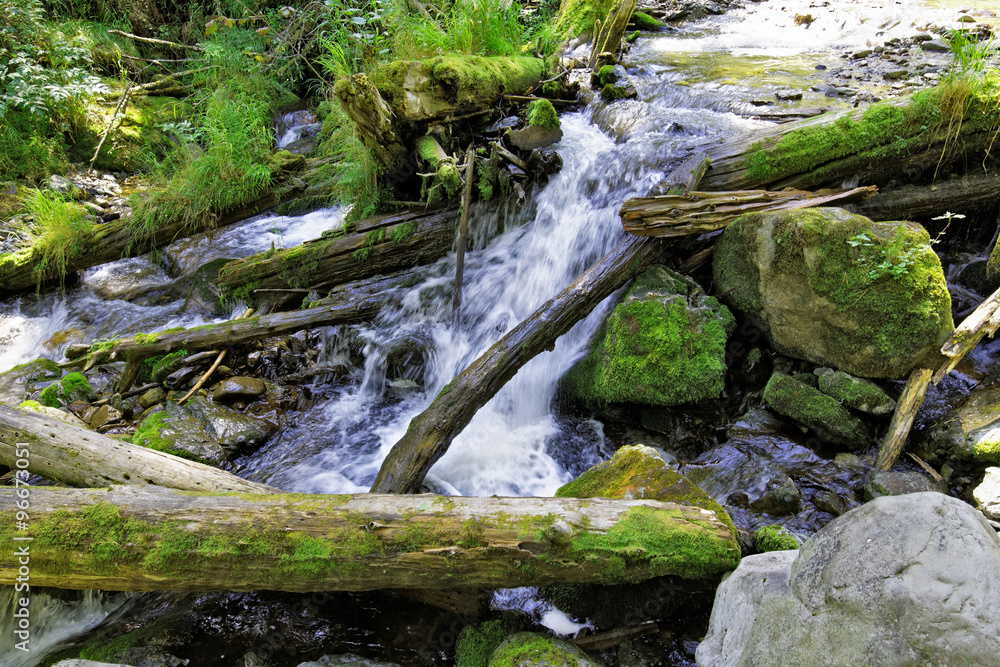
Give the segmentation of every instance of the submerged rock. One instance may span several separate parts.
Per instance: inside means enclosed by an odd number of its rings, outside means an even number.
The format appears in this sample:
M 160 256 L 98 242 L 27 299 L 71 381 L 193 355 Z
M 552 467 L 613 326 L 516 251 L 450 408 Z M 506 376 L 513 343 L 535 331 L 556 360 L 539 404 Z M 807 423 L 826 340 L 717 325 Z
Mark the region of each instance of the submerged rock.
M 822 439 L 854 449 L 860 449 L 872 445 L 872 436 L 862 421 L 853 415 L 834 398 L 790 376 L 780 373 L 774 373 L 764 389 L 763 397 L 765 401 L 774 411 L 791 419 L 811 429 Z
M 667 406 L 720 397 L 725 385 L 725 351 L 727 338 L 736 324 L 731 313 L 713 297 L 706 296 L 699 286 L 691 280 L 659 265 L 640 275 L 631 289 L 603 324 L 587 356 L 575 365 L 565 376 L 565 386 L 577 396 L 591 403 L 625 402 Z
M 713 266 L 716 288 L 770 338 L 774 348 L 783 354 L 834 367 L 862 377 L 901 378 L 930 355 L 935 354 L 954 329 L 950 298 L 939 260 L 931 248 L 927 232 L 917 224 L 901 222 L 876 223 L 838 209 L 820 208 L 804 210 L 746 214 L 729 225 L 717 241 Z
M 746 557 L 737 569 L 718 589 L 707 636 L 697 649 L 697 664 L 703 667 L 730 665 L 786 666 L 822 663 L 829 666 L 940 664 L 997 665 L 1000 652 L 1000 539 L 977 510 L 956 499 L 936 493 L 921 493 L 877 499 L 830 522 L 796 551 L 781 551 Z
M 488 667 L 537 667 L 543 665 L 547 667 L 604 667 L 600 661 L 592 658 L 581 649 L 570 643 L 557 638 L 529 632 L 519 632 L 507 638 L 496 650 L 488 663 Z
M 300 663 L 297 667 L 329 667 L 333 666 L 354 667 L 399 667 L 398 663 L 392 663 L 373 660 L 351 653 L 345 654 L 325 655 L 317 660 Z
M 214 389 L 212 395 L 214 401 L 240 400 L 253 399 L 263 395 L 266 391 L 266 385 L 264 381 L 257 378 L 239 376 L 235 376 L 219 382 Z

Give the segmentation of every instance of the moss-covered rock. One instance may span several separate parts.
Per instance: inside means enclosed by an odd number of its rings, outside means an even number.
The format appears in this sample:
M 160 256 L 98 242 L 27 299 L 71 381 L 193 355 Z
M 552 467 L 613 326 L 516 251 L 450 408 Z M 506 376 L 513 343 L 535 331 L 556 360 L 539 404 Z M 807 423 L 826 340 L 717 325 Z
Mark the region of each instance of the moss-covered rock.
M 878 386 L 871 382 L 840 371 L 825 368 L 816 370 L 818 377 L 817 386 L 819 390 L 839 400 L 843 405 L 862 412 L 877 415 L 883 415 L 891 413 L 895 410 L 896 402 Z
M 839 209 L 818 208 L 805 210 L 745 214 L 727 227 L 717 243 L 713 265 L 716 288 L 768 336 L 774 348 L 782 353 L 863 377 L 900 378 L 934 354 L 954 329 L 950 297 L 938 257 L 933 252 L 927 232 L 918 224 L 902 222 L 877 223 Z
M 43 405 L 37 401 L 29 400 L 21 403 L 18 407 L 19 409 L 49 417 L 73 426 L 86 428 L 86 424 L 80 419 L 74 415 L 55 408 Z
M 795 421 L 811 429 L 821 438 L 833 443 L 844 445 L 854 450 L 861 449 L 873 444 L 872 436 L 865 425 L 832 397 L 789 376 L 781 373 L 775 373 L 768 382 L 763 393 L 764 400 L 774 411 Z
M 560 128 L 560 122 L 556 111 L 552 103 L 547 99 L 540 99 L 532 102 L 528 105 L 526 113 L 529 125 L 540 127 L 550 130 L 555 130 Z
M 456 667 L 487 667 L 493 654 L 507 637 L 515 633 L 523 627 L 513 616 L 505 616 L 465 627 L 459 636 L 456 646 L 455 657 Z
M 883 496 L 899 496 L 913 493 L 934 492 L 948 494 L 949 490 L 947 482 L 934 480 L 923 472 L 911 471 L 880 471 L 871 476 L 862 487 L 862 495 L 867 502 Z
M 519 94 L 540 82 L 547 68 L 544 60 L 527 57 L 492 57 L 461 55 L 448 55 L 425 60 L 388 62 L 379 67 L 372 79 L 380 94 L 388 103 L 398 120 L 404 123 L 413 123 L 483 108 L 499 101 L 504 94 Z
M 667 406 L 718 397 L 724 389 L 726 341 L 735 324 L 731 313 L 713 297 L 707 297 L 696 283 L 664 267 L 654 267 L 641 275 L 628 293 L 603 324 L 588 354 L 565 375 L 565 387 L 579 397 L 590 403 L 625 402 Z
M 798 549 L 800 545 L 794 536 L 785 528 L 779 525 L 770 525 L 757 528 L 752 535 L 754 545 L 758 551 L 762 553 L 766 552 Z
M 971 461 L 992 465 L 1000 465 L 1000 389 L 990 388 L 976 388 L 959 408 L 951 412 L 920 435 L 917 447 L 917 454 L 926 460 L 937 461 Z
M 603 667 L 603 663 L 592 658 L 580 648 L 561 639 L 530 632 L 521 632 L 511 636 L 498 647 L 488 663 L 488 667 Z
M 662 23 L 653 17 L 646 13 L 637 11 L 632 16 L 630 20 L 630 25 L 639 30 L 653 32 L 659 31 L 663 27 Z
M 62 370 L 56 362 L 45 358 L 19 365 L 5 372 L 0 374 L 0 402 L 9 406 L 17 406 L 27 398 L 32 386 L 36 383 L 58 378 L 62 375 Z
M 53 382 L 40 393 L 39 400 L 43 405 L 54 408 L 77 401 L 92 401 L 97 396 L 85 376 L 78 372 L 74 372 L 66 375 L 57 382 Z

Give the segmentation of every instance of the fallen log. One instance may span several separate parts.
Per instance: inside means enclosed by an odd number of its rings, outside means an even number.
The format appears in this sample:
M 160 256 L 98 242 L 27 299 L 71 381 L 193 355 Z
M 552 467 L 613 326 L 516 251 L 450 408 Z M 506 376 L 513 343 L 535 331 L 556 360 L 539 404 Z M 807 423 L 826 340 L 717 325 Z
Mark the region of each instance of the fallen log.
M 312 240 L 290 249 L 267 252 L 225 264 L 216 282 L 228 294 L 251 289 L 278 289 L 307 287 L 311 290 L 323 290 L 335 285 L 386 274 L 437 260 L 451 250 L 455 236 L 455 225 L 459 215 L 455 208 L 430 212 L 410 212 L 380 216 L 355 223 L 347 234 Z
M 487 402 L 531 359 L 543 351 L 551 349 L 559 336 L 566 332 L 616 289 L 649 266 L 661 254 L 663 246 L 658 239 L 631 237 L 602 258 L 569 286 L 509 332 L 447 385 L 426 410 L 412 420 L 405 435 L 394 445 L 381 467 L 372 488 L 373 493 L 413 493 L 418 489 L 430 467 L 446 452 L 452 441 L 465 427 L 477 411 Z
M 0 557 L 0 584 L 14 584 L 21 566 L 13 544 L 30 549 L 31 586 L 132 591 L 278 590 L 300 592 L 338 590 L 489 588 L 583 582 L 635 582 L 669 574 L 694 579 L 713 579 L 737 566 L 740 550 L 732 531 L 710 510 L 648 500 L 541 498 L 473 498 L 438 496 L 197 494 L 149 487 L 80 490 L 38 487 L 29 489 L 30 515 L 25 531 L 17 530 L 15 493 L 0 495 L 0 532 L 9 546 Z
M 621 214 L 624 228 L 629 233 L 639 236 L 673 237 L 700 234 L 722 229 L 738 217 L 749 212 L 772 211 L 845 204 L 873 195 L 878 190 L 874 185 L 846 190 L 822 190 L 815 192 L 792 190 L 771 191 L 757 190 L 730 192 L 692 192 L 681 195 L 666 195 L 629 199 L 622 205 Z
M 951 179 L 943 179 L 929 185 L 909 185 L 896 189 L 882 191 L 870 198 L 855 204 L 854 211 L 873 220 L 911 220 L 932 218 L 946 211 L 963 211 L 995 205 L 1000 188 L 1000 175 L 995 173 L 973 174 Z
M 61 272 L 56 262 L 43 263 L 45 249 L 36 244 L 19 252 L 0 256 L 0 272 L 0 293 L 16 292 L 34 288 L 41 282 L 58 280 L 72 273 L 127 257 L 135 257 L 164 246 L 181 237 L 206 231 L 238 222 L 275 206 L 278 201 L 277 195 L 272 191 L 264 194 L 252 203 L 233 209 L 215 219 L 201 218 L 187 221 L 180 218 L 162 221 L 140 243 L 130 217 L 103 224 L 94 224 L 73 247 L 80 248 L 67 258 L 65 273 Z
M 898 403 L 889 427 L 878 452 L 875 463 L 875 467 L 884 471 L 890 470 L 896 462 L 904 447 L 917 412 L 922 404 L 931 381 L 931 370 L 923 368 L 916 368 L 911 372 Z
M 996 99 L 970 99 L 959 131 L 949 125 L 949 104 L 954 105 L 954 91 L 943 84 L 915 96 L 881 102 L 862 109 L 829 112 L 816 117 L 763 129 L 722 142 L 708 151 L 713 166 L 701 185 L 707 191 L 728 190 L 836 187 L 846 179 L 857 178 L 859 183 L 883 185 L 902 176 L 910 180 L 921 175 L 944 175 L 953 165 L 981 164 L 993 140 L 995 123 L 1000 112 Z M 927 121 L 936 114 L 943 118 L 940 122 Z
M 109 437 L 38 414 L 0 405 L 0 463 L 13 469 L 24 470 L 60 482 L 81 487 L 103 487 L 111 485 L 152 485 L 199 492 L 281 493 L 277 488 L 246 480 L 216 468 Z
M 190 351 L 214 349 L 267 337 L 287 334 L 306 329 L 362 322 L 372 320 L 380 309 L 392 300 L 393 290 L 410 284 L 417 279 L 417 271 L 407 271 L 385 278 L 372 279 L 344 286 L 308 309 L 257 316 L 190 328 L 179 328 L 151 334 L 137 334 L 133 337 L 82 345 L 70 346 L 65 353 L 68 359 L 86 364 L 88 368 L 113 360 L 140 361 L 148 357 L 183 349 Z
M 945 361 L 933 376 L 932 381 L 936 384 L 946 377 L 969 352 L 976 347 L 982 338 L 987 335 L 992 337 L 1000 327 L 1000 288 L 978 306 L 970 315 L 965 318 L 941 348 Z

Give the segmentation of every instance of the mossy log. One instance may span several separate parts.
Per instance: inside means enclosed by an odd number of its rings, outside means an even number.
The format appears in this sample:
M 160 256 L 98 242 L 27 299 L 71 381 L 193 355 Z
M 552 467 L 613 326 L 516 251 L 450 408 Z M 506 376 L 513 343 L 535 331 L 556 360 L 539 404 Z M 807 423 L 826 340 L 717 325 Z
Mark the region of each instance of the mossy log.
M 139 241 L 130 217 L 103 224 L 95 224 L 75 243 L 79 249 L 68 257 L 64 273 L 60 272 L 56 262 L 43 263 L 44 250 L 37 245 L 20 252 L 0 255 L 0 294 L 34 289 L 39 283 L 57 280 L 75 272 L 127 257 L 135 257 L 164 246 L 179 238 L 199 233 L 238 222 L 274 207 L 279 202 L 275 191 L 269 191 L 251 203 L 231 210 L 215 219 L 201 218 L 188 221 L 179 218 L 163 222 L 148 236 Z
M 334 91 L 346 113 L 356 125 L 364 143 L 384 166 L 394 171 L 403 164 L 407 153 L 393 120 L 393 113 L 375 86 L 365 74 L 360 73 L 337 81 Z
M 537 498 L 476 498 L 418 495 L 203 494 L 146 487 L 81 490 L 39 487 L 30 489 L 30 519 L 25 530 L 18 530 L 15 493 L 0 496 L 0 535 L 9 547 L 0 558 L 0 584 L 14 584 L 21 564 L 15 546 L 30 554 L 31 586 L 132 591 L 277 590 L 299 592 L 339 590 L 488 588 L 569 583 L 624 583 L 670 574 L 693 579 L 715 578 L 736 567 L 741 552 L 732 531 L 710 510 L 649 500 Z
M 241 478 L 213 467 L 112 438 L 41 415 L 0 405 L 0 463 L 14 469 L 24 469 L 47 478 L 75 486 L 100 487 L 111 485 L 150 485 L 202 492 L 281 493 L 278 489 Z M 27 461 L 26 468 L 22 468 L 18 461 Z
M 543 351 L 552 349 L 557 339 L 590 313 L 596 305 L 624 283 L 644 270 L 661 254 L 663 246 L 658 239 L 631 237 L 602 258 L 570 285 L 510 331 L 445 387 L 427 409 L 412 420 L 405 435 L 396 443 L 383 463 L 372 488 L 375 493 L 411 493 L 416 491 L 430 468 L 447 450 L 453 440 L 465 427 L 477 411 L 487 402 L 531 359 Z
M 972 99 L 960 127 L 952 127 L 940 109 L 954 103 L 950 90 L 943 85 L 910 97 L 877 103 L 866 108 L 829 112 L 813 118 L 763 129 L 722 142 L 708 151 L 713 165 L 701 184 L 705 190 L 727 190 L 837 187 L 846 179 L 857 177 L 859 183 L 883 186 L 893 180 L 946 175 L 956 165 L 981 164 L 995 136 L 995 125 L 1000 114 L 996 99 L 988 100 Z
M 353 223 L 348 234 L 316 239 L 286 250 L 271 251 L 226 264 L 220 272 L 217 283 L 227 293 L 250 288 L 277 289 L 297 288 L 326 289 L 336 285 L 434 262 L 452 249 L 459 215 L 457 209 L 450 208 L 433 212 L 410 212 L 380 216 Z
M 267 337 L 289 334 L 306 329 L 370 321 L 383 306 L 391 301 L 394 290 L 416 280 L 416 272 L 408 271 L 384 278 L 380 277 L 345 285 L 308 309 L 245 318 L 191 328 L 180 328 L 152 334 L 138 334 L 133 337 L 87 345 L 70 346 L 65 352 L 69 360 L 86 360 L 87 367 L 113 360 L 137 361 L 149 357 L 183 349 L 190 351 L 214 349 Z
M 603 53 L 617 54 L 621 49 L 621 44 L 630 20 L 636 9 L 637 0 L 617 0 L 615 6 L 611 8 L 596 37 L 595 37 L 589 62 L 589 66 L 593 68 L 597 65 L 598 57 Z
M 847 190 L 822 190 L 815 192 L 788 189 L 775 192 L 760 190 L 729 192 L 692 192 L 681 195 L 666 195 L 629 199 L 623 205 L 620 212 L 625 230 L 636 236 L 674 237 L 706 233 L 721 229 L 744 213 L 838 205 L 859 200 L 872 195 L 877 191 L 875 185 Z

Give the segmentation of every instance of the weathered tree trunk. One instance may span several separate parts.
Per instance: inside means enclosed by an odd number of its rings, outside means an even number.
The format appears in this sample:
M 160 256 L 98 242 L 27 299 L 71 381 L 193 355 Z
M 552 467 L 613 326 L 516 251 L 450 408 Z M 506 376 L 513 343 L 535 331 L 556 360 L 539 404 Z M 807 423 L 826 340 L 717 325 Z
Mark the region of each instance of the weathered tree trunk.
M 77 244 L 82 250 L 68 258 L 66 275 L 126 257 L 135 257 L 164 246 L 180 237 L 199 233 L 238 222 L 275 206 L 278 200 L 273 191 L 264 194 L 254 202 L 232 210 L 214 220 L 202 219 L 187 221 L 178 218 L 160 223 L 146 240 L 137 243 L 136 231 L 132 227 L 130 218 L 92 226 L 89 235 Z M 10 261 L 0 262 L 0 294 L 32 289 L 40 282 L 52 281 L 64 277 L 51 262 L 42 272 L 38 271 L 43 255 L 43 251 L 34 246 L 27 252 L 10 255 Z
M 768 191 L 759 190 L 728 192 L 693 192 L 683 195 L 667 195 L 629 199 L 623 205 L 620 212 L 626 232 L 639 236 L 672 237 L 705 233 L 722 229 L 742 214 L 752 212 L 784 210 L 841 204 L 861 199 L 875 193 L 877 188 L 869 186 L 847 190 L 809 192 L 796 190 Z
M 916 368 L 911 373 L 899 400 L 889 427 L 876 458 L 875 467 L 884 471 L 890 470 L 896 462 L 903 449 L 917 412 L 921 406 L 930 383 L 932 374 L 931 370 L 923 368 Z
M 927 107 L 922 109 L 911 97 L 882 102 L 865 109 L 831 112 L 809 119 L 764 129 L 723 142 L 708 152 L 713 166 L 701 184 L 704 190 L 728 190 L 836 187 L 845 180 L 856 177 L 859 183 L 885 185 L 889 180 L 934 173 L 943 174 L 956 163 L 980 164 L 993 140 L 996 100 L 974 101 L 958 134 L 946 125 L 927 125 L 926 115 L 936 99 L 932 96 L 923 102 Z M 933 91 L 940 97 L 948 93 Z
M 199 492 L 281 493 L 278 489 L 246 480 L 213 467 L 112 438 L 41 415 L 0 405 L 0 463 L 14 469 L 24 469 L 47 478 L 75 486 L 100 487 L 111 485 L 152 485 Z
M 618 0 L 617 4 L 611 8 L 606 19 L 595 37 L 589 62 L 589 67 L 593 68 L 597 65 L 598 57 L 603 53 L 610 53 L 616 55 L 621 49 L 621 43 L 631 17 L 635 11 L 638 0 Z
M 855 212 L 875 220 L 910 220 L 937 216 L 947 211 L 959 212 L 982 207 L 995 205 L 1000 194 L 1000 175 L 994 169 L 987 173 L 977 173 L 956 178 L 942 179 L 930 185 L 909 185 L 896 189 L 883 191 L 870 198 L 856 204 Z
M 372 488 L 374 493 L 411 493 L 416 491 L 433 463 L 445 453 L 453 440 L 465 427 L 477 411 L 501 389 L 525 363 L 543 351 L 551 349 L 558 337 L 567 331 L 617 288 L 649 266 L 660 254 L 663 247 L 658 240 L 631 237 L 607 254 L 569 286 L 509 332 L 446 386 L 427 409 L 411 421 L 406 434 L 396 443 L 383 463 Z
M 352 232 L 344 236 L 316 239 L 290 249 L 264 253 L 226 264 L 220 272 L 217 282 L 227 293 L 247 287 L 270 289 L 302 288 L 325 289 L 335 285 L 393 272 L 434 261 L 448 253 L 453 245 L 458 212 L 453 208 L 428 213 L 412 212 L 380 216 L 361 221 L 352 226 Z
M 18 530 L 14 493 L 0 494 L 0 529 L 7 547 L 0 556 L 0 584 L 14 584 L 20 567 L 15 545 L 30 550 L 30 580 L 32 586 L 133 591 L 279 590 L 300 592 L 335 590 L 493 588 L 568 582 L 634 582 L 668 574 L 697 579 L 713 578 L 736 567 L 741 551 L 730 529 L 710 510 L 648 500 L 537 498 L 470 498 L 441 496 L 359 495 L 208 495 L 145 487 L 82 490 L 30 488 L 30 517 L 25 530 Z
M 384 278 L 372 279 L 344 286 L 309 309 L 239 319 L 187 329 L 170 330 L 155 334 L 139 334 L 134 337 L 88 345 L 71 346 L 65 351 L 69 360 L 87 359 L 87 367 L 115 359 L 133 361 L 181 349 L 191 351 L 213 349 L 246 342 L 260 338 L 288 334 L 305 329 L 370 321 L 381 308 L 392 301 L 394 290 L 409 284 L 416 279 L 417 271 L 407 271 Z
M 346 113 L 356 125 L 364 143 L 384 167 L 396 172 L 406 159 L 407 151 L 394 125 L 392 111 L 375 86 L 365 74 L 361 73 L 339 80 L 335 85 L 334 90 Z

